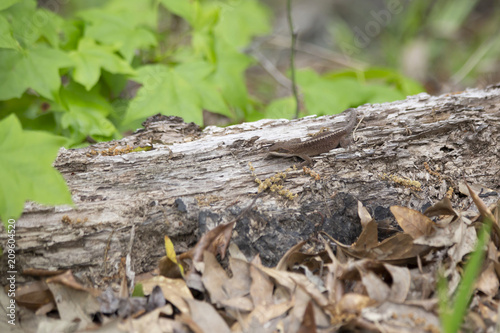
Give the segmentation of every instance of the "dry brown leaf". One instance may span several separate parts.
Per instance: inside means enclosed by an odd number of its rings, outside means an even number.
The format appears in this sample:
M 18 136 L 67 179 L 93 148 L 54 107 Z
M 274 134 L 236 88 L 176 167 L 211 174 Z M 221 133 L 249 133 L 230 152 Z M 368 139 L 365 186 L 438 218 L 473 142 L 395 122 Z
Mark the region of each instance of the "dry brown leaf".
M 326 308 L 318 306 L 318 305 L 314 300 L 314 295 L 311 295 L 310 291 L 309 291 L 304 288 L 300 287 L 295 289 L 293 297 L 295 300 L 295 305 L 290 312 L 289 318 L 291 321 L 290 325 L 288 325 L 287 330 L 293 332 L 297 331 L 306 311 L 308 304 L 312 303 L 315 321 L 316 326 L 320 327 L 324 327 L 329 326 L 330 320 L 326 312 L 325 313 Z
M 175 279 L 182 278 L 183 276 L 179 268 L 178 264 L 174 262 L 169 258 L 165 256 L 160 259 L 159 264 L 159 271 L 160 275 L 161 275 L 168 278 Z
M 202 328 L 201 332 L 207 332 L 230 333 L 231 331 L 227 324 L 224 320 L 214 308 L 213 306 L 205 302 L 199 301 L 192 299 L 188 299 L 190 300 L 186 300 L 190 309 L 190 316 L 192 320 L 198 327 Z M 189 328 L 192 328 L 191 324 Z
M 185 313 L 181 313 L 181 314 L 175 317 L 176 321 L 177 321 L 186 326 L 189 328 L 188 332 L 199 333 L 205 333 L 205 332 L 200 326 L 192 317 Z M 180 332 L 184 332 L 187 330 L 185 329 Z
M 336 311 L 340 314 L 346 313 L 355 314 L 360 314 L 365 307 L 370 306 L 376 303 L 373 299 L 365 295 L 354 293 L 346 293 L 337 304 Z
M 478 279 L 476 282 L 476 288 L 485 294 L 492 298 L 496 296 L 499 290 L 500 284 L 499 279 L 495 272 L 495 267 L 494 262 L 490 261 L 490 262 L 486 264 L 486 268 L 479 275 Z
M 318 236 L 323 243 L 326 251 L 329 257 L 333 264 L 327 264 L 328 272 L 326 277 L 326 281 L 325 286 L 328 292 L 328 296 L 330 303 L 334 303 L 339 302 L 344 293 L 343 281 L 337 277 L 342 274 L 342 265 L 337 259 L 331 248 L 329 243 L 320 235 Z
M 314 300 L 316 304 L 323 308 L 328 305 L 328 300 L 325 296 L 317 287 L 314 283 L 309 280 L 306 276 L 299 274 L 295 274 L 291 273 L 290 278 L 310 296 Z
M 494 216 L 490 210 L 476 193 L 472 189 L 466 182 L 465 184 L 467 187 L 469 194 L 473 200 L 481 215 L 481 216 L 486 217 L 490 219 L 496 224 L 498 224 L 498 221 L 496 221 Z
M 127 278 L 124 273 L 121 279 L 120 287 L 118 293 L 118 297 L 121 298 L 125 299 L 129 297 L 130 296 Z
M 123 331 L 138 332 L 158 333 L 163 332 L 174 332 L 174 328 L 181 326 L 180 324 L 172 319 L 165 318 L 166 315 L 172 315 L 172 306 L 169 304 L 162 307 L 154 310 L 140 317 L 123 322 L 119 326 Z
M 16 291 L 15 298 L 18 304 L 27 308 L 33 311 L 37 311 L 41 307 L 51 303 L 55 305 L 54 300 L 50 291 L 48 287 L 44 281 L 33 281 L 17 287 Z
M 405 233 L 409 235 L 414 239 L 424 236 L 429 236 L 433 232 L 434 228 L 434 223 L 427 217 L 421 213 L 415 210 L 409 208 L 398 206 L 393 206 L 389 208 L 396 219 L 396 220 Z
M 372 248 L 367 251 L 357 250 L 351 247 L 341 243 L 332 238 L 330 239 L 336 243 L 341 252 L 351 257 L 358 259 L 374 259 L 388 263 L 397 264 L 411 263 L 415 262 L 417 256 L 425 254 L 430 248 L 425 245 L 414 244 L 412 237 L 404 233 L 399 233 L 390 237 L 379 243 L 376 247 Z
M 301 241 L 289 249 L 282 257 L 278 263 L 276 267 L 277 270 L 288 270 L 286 269 L 290 267 L 289 260 L 290 262 L 289 257 L 293 254 L 298 252 L 306 242 L 307 241 Z
M 228 252 L 229 252 L 231 258 L 236 259 L 238 259 L 249 262 L 248 261 L 246 257 L 235 243 L 231 242 L 228 248 Z
M 163 276 L 157 276 L 150 279 L 142 281 L 143 290 L 145 295 L 149 295 L 152 291 L 155 286 L 159 286 L 161 288 L 163 295 L 166 300 L 170 302 L 182 312 L 187 313 L 189 309 L 188 308 L 185 299 L 189 299 L 193 298 L 192 294 L 183 279 L 173 279 L 167 278 Z
M 252 281 L 250 274 L 250 264 L 244 260 L 232 258 L 229 258 L 229 266 L 232 273 L 232 277 L 226 283 L 223 287 L 226 292 L 231 298 L 236 297 L 240 297 L 249 294 Z
M 457 212 L 453 209 L 450 199 L 446 196 L 442 199 L 442 200 L 436 203 L 424 211 L 424 215 L 430 217 L 434 216 L 445 215 L 458 216 Z
M 202 281 L 206 290 L 207 290 L 210 296 L 211 302 L 217 304 L 220 302 L 229 298 L 223 287 L 229 278 L 224 270 L 220 265 L 216 259 L 214 254 L 206 250 L 203 257 L 204 265 L 204 269 L 202 275 Z
M 328 255 L 325 251 L 321 251 L 323 252 L 309 254 L 305 253 L 297 252 L 290 254 L 287 260 L 286 266 L 288 271 L 296 271 L 300 269 L 304 269 L 313 272 L 320 272 L 325 263 L 330 263 Z
M 247 328 L 250 324 L 252 320 L 256 320 L 262 325 L 267 323 L 275 318 L 279 317 L 283 315 L 287 312 L 294 306 L 295 302 L 292 298 L 288 300 L 277 304 L 273 304 L 265 306 L 261 306 L 255 307 L 253 311 L 247 316 L 245 320 L 242 324 L 243 328 Z
M 236 297 L 229 299 L 221 301 L 219 302 L 222 306 L 230 308 L 230 310 L 236 310 L 239 312 L 243 311 L 244 312 L 250 312 L 254 309 L 254 305 L 252 301 L 249 296 L 245 296 L 243 297 Z M 233 317 L 237 318 L 243 314 L 239 313 Z
M 203 252 L 208 251 L 214 254 L 219 254 L 223 260 L 225 253 L 230 242 L 232 231 L 236 222 L 234 221 L 229 223 L 220 225 L 209 231 L 204 235 L 200 239 L 195 246 L 195 247 L 184 253 L 178 256 L 178 260 L 191 259 L 195 262 L 203 262 Z
M 363 205 L 359 200 L 358 203 L 358 216 L 360 217 L 360 221 L 363 228 L 371 221 L 373 221 L 373 219 L 367 209 Z
M 250 275 L 252 280 L 250 288 L 250 295 L 252 299 L 253 303 L 255 307 L 260 306 L 265 306 L 273 303 L 273 292 L 274 286 L 267 275 L 254 265 L 250 265 Z
M 379 331 L 386 332 L 434 332 L 436 333 L 441 332 L 439 318 L 432 312 L 427 311 L 419 307 L 396 303 L 385 302 L 375 307 L 369 307 L 364 309 L 361 314 L 361 317 L 369 322 L 376 323 Z
M 399 233 L 386 239 L 379 244 L 377 248 L 375 248 L 373 252 L 381 254 L 376 259 L 387 263 L 394 264 L 412 263 L 415 262 L 417 256 L 420 256 L 424 254 L 430 249 L 428 246 L 424 245 L 415 244 L 412 237 L 404 233 Z
M 256 267 L 262 271 L 270 277 L 273 278 L 275 284 L 278 285 L 282 286 L 287 289 L 289 293 L 292 293 L 296 286 L 296 284 L 290 277 L 289 272 L 282 271 L 278 271 L 272 268 L 268 268 L 259 264 L 252 264 Z
M 76 281 L 70 271 L 69 271 L 64 274 L 51 278 L 47 279 L 47 284 L 54 298 L 57 302 L 56 303 L 60 318 L 64 321 L 69 322 L 78 322 L 77 328 L 80 330 L 87 328 L 94 327 L 95 325 L 92 321 L 92 316 L 100 310 L 100 306 L 95 296 L 92 295 L 89 291 Z
M 408 295 L 410 289 L 411 281 L 411 275 L 409 269 L 405 267 L 400 267 L 392 265 L 386 264 L 382 264 L 392 277 L 392 281 L 391 290 L 388 300 L 395 303 L 403 303 L 406 299 Z
M 483 318 L 487 319 L 488 320 L 492 323 L 498 323 L 499 318 L 499 314 L 497 309 L 499 308 L 499 301 L 496 299 L 482 299 L 478 304 L 479 312 Z
M 360 269 L 360 273 L 362 282 L 364 286 L 369 297 L 379 303 L 384 301 L 388 299 L 391 291 L 390 287 L 382 281 L 382 279 L 373 272 L 364 270 L 365 269 Z
M 301 324 L 297 332 L 300 333 L 317 333 L 316 326 L 314 312 L 313 303 L 312 301 L 309 301 L 306 308 Z
M 344 294 L 339 302 L 333 303 L 336 306 L 330 306 L 329 310 L 331 318 L 331 324 L 337 326 L 348 323 L 359 317 L 360 314 L 363 309 L 376 303 L 376 301 L 372 300 L 368 296 L 357 293 L 351 293 L 353 292 Z
M 260 260 L 260 256 L 258 253 L 257 256 L 256 254 L 252 260 L 251 259 L 251 264 L 256 265 L 262 265 L 261 258 Z
M 490 219 L 492 222 L 493 234 L 491 235 L 493 241 L 498 248 L 500 248 L 500 227 L 498 223 L 499 222 L 495 217 L 491 211 L 466 182 L 465 184 L 467 187 L 469 194 L 473 200 L 481 215 L 483 217 Z
M 360 235 L 356 241 L 351 247 L 353 251 L 360 252 L 364 252 L 369 251 L 374 248 L 379 244 L 378 240 L 378 236 L 377 223 L 373 220 L 369 221 L 363 229 Z
M 470 222 L 464 216 L 460 216 L 452 222 L 437 229 L 432 235 L 428 236 L 421 237 L 414 240 L 415 244 L 427 245 L 435 248 L 442 247 L 449 247 L 461 242 L 469 227 Z
M 471 253 L 475 249 L 477 241 L 477 232 L 473 226 L 468 226 L 466 223 L 462 222 L 463 216 L 461 219 L 457 220 L 458 224 L 457 228 L 455 228 L 454 234 L 448 238 L 455 243 L 450 247 L 447 252 L 448 256 L 451 260 L 451 267 L 455 267 L 463 258 L 466 254 Z
M 94 296 L 98 296 L 100 295 L 100 291 L 95 289 L 85 287 L 75 279 L 73 275 L 71 270 L 69 270 L 64 273 L 47 279 L 45 283 L 58 283 L 69 287 L 76 290 L 79 290 L 88 292 Z

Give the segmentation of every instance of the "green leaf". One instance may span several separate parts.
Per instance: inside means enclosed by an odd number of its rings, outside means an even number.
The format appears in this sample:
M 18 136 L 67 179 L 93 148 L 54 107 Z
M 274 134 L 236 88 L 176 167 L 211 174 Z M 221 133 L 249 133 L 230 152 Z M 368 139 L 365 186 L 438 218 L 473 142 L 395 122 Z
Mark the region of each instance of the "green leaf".
M 371 80 L 382 79 L 386 84 L 395 86 L 401 93 L 405 97 L 409 95 L 417 94 L 425 91 L 421 84 L 414 80 L 410 78 L 406 77 L 395 70 L 386 68 L 373 67 L 368 69 L 362 73 L 367 80 Z
M 64 20 L 52 11 L 42 8 L 37 10 L 37 2 L 33 0 L 22 0 L 0 13 L 4 17 L 10 22 L 13 37 L 24 47 L 28 47 L 36 42 L 40 41 L 40 37 L 44 37 L 49 44 L 57 48 L 59 44 L 59 33 Z
M 18 42 L 13 38 L 11 26 L 10 25 L 6 18 L 3 17 L 0 12 L 0 48 L 5 48 L 19 50 L 20 52 L 20 46 Z
M 70 58 L 63 52 L 43 45 L 39 45 L 31 47 L 23 52 L 20 52 L 8 49 L 0 49 L 0 100 L 6 100 L 12 98 L 19 98 L 29 88 L 31 88 L 43 96 L 49 99 L 58 99 L 58 92 L 61 82 L 59 71 L 60 68 L 68 67 L 72 65 Z
M 35 17 L 43 23 L 39 26 L 41 36 L 45 37 L 51 46 L 58 49 L 60 40 L 60 35 L 62 31 L 62 27 L 64 24 L 64 20 L 59 16 L 53 12 L 49 10 L 45 9 L 40 9 L 36 11 L 36 15 Z
M 220 8 L 218 4 L 212 3 L 204 3 L 202 7 L 198 1 L 195 5 L 195 12 L 196 14 L 195 19 L 192 25 L 195 31 L 212 31 L 214 26 L 216 25 L 219 20 Z
M 6 9 L 15 4 L 23 0 L 3 0 L 0 4 L 0 11 Z
M 193 24 L 196 15 L 197 9 L 196 3 L 190 0 L 181 0 L 183 1 L 175 0 L 160 0 L 160 2 L 166 9 L 179 16 L 185 19 L 188 23 Z
M 211 75 L 210 80 L 221 92 L 222 95 L 228 105 L 239 108 L 242 110 L 247 110 L 249 105 L 248 95 L 244 73 L 252 61 L 245 55 L 239 52 L 232 46 L 221 39 L 215 39 L 215 48 L 217 61 L 215 65 L 215 72 Z
M 79 137 L 92 136 L 106 137 L 110 138 L 117 133 L 115 126 L 107 118 L 113 111 L 112 107 L 104 97 L 100 95 L 98 86 L 89 91 L 87 91 L 79 84 L 72 82 L 61 90 L 61 100 L 64 106 L 67 111 L 63 113 L 61 120 L 61 124 L 63 128 L 68 129 L 72 132 L 80 133 Z
M 219 21 L 215 29 L 216 36 L 221 36 L 230 44 L 236 47 L 243 47 L 249 44 L 252 38 L 257 35 L 263 35 L 269 33 L 271 29 L 270 22 L 271 12 L 258 1 L 254 0 L 246 0 L 244 1 L 234 1 L 226 3 L 220 2 L 222 8 Z
M 144 28 L 133 25 L 123 16 L 113 13 L 106 12 L 101 9 L 93 9 L 79 13 L 83 18 L 92 23 L 85 29 L 85 35 L 92 38 L 100 43 L 112 46 L 120 52 L 126 60 L 130 63 L 134 55 L 135 50 L 155 46 L 157 45 L 156 37 L 152 32 Z
M 228 116 L 232 116 L 218 90 L 207 81 L 208 74 L 212 71 L 213 66 L 205 62 L 198 61 L 184 64 L 176 67 L 170 67 L 163 65 L 151 65 L 140 67 L 137 80 L 144 85 L 139 89 L 136 97 L 132 100 L 126 114 L 123 124 L 126 128 L 137 126 L 143 119 L 157 113 L 180 116 L 187 122 L 203 123 L 202 110 L 205 109 Z
M 77 48 L 79 40 L 82 38 L 84 27 L 84 23 L 79 20 L 67 20 L 63 22 L 61 27 L 60 40 L 60 47 L 67 51 L 71 51 Z
M 4 102 L 0 102 L 0 107 L 3 118 L 12 113 L 14 113 L 26 130 L 41 130 L 50 132 L 59 135 L 61 130 L 57 126 L 52 108 L 52 101 L 51 101 L 39 96 L 28 95 L 24 95 L 23 98 L 17 99 L 11 99 Z
M 364 71 L 348 70 L 331 72 L 323 76 L 324 78 L 333 79 L 349 77 L 358 79 L 361 82 L 379 82 L 380 86 L 392 87 L 396 89 L 401 93 L 403 97 L 420 93 L 425 91 L 421 84 L 414 80 L 406 77 L 395 70 L 387 68 L 371 67 Z
M 176 67 L 176 71 L 187 81 L 189 81 L 195 91 L 199 94 L 201 101 L 200 105 L 202 108 L 212 112 L 218 113 L 231 118 L 233 115 L 227 106 L 220 92 L 217 87 L 210 83 L 207 79 L 210 73 L 213 72 L 213 65 L 207 63 L 202 61 L 193 61 Z
M 43 26 L 35 15 L 37 11 L 37 2 L 34 0 L 24 0 L 16 3 L 5 10 L 2 13 L 10 22 L 15 39 L 24 47 L 28 47 L 29 46 L 38 40 L 41 34 L 40 28 Z
M 265 114 L 266 118 L 275 119 L 285 118 L 286 119 L 292 119 L 295 115 L 295 111 L 296 105 L 295 98 L 292 96 L 274 100 L 266 107 Z
M 50 205 L 61 204 L 72 204 L 70 193 L 62 176 L 51 166 L 57 155 L 58 150 L 67 140 L 47 133 L 35 131 L 23 131 L 20 122 L 13 114 L 0 121 L 0 173 L 2 177 L 0 184 L 0 217 L 5 224 L 9 218 L 18 218 L 22 213 L 25 201 L 31 200 Z
M 126 1 L 122 0 L 110 0 L 102 7 L 100 9 L 109 13 L 112 13 L 126 20 L 130 26 L 136 27 L 140 25 L 153 29 L 157 29 L 158 25 L 158 5 L 157 0 L 140 0 L 142 1 L 130 0 Z
M 193 31 L 192 36 L 192 45 L 194 52 L 195 50 L 196 55 L 200 55 L 205 57 L 208 61 L 212 63 L 216 63 L 216 58 L 214 42 L 214 37 L 211 32 L 201 31 L 202 32 L 197 31 Z
M 350 107 L 354 107 L 360 105 L 368 97 L 357 80 L 349 78 L 329 79 L 321 77 L 312 70 L 302 70 L 297 72 L 297 81 L 304 96 L 304 102 L 309 114 L 323 115 L 328 114 L 336 114 Z
M 372 84 L 374 85 L 366 85 L 364 89 L 366 96 L 367 94 L 366 100 L 363 101 L 362 104 L 369 103 L 373 104 L 376 103 L 382 103 L 399 100 L 405 99 L 406 96 L 401 93 L 393 87 L 382 85 L 378 85 Z
M 82 38 L 79 43 L 77 51 L 70 52 L 70 56 L 76 65 L 73 75 L 75 81 L 82 84 L 88 91 L 98 82 L 101 72 L 101 68 L 115 74 L 134 74 L 134 71 L 127 62 L 113 53 L 114 49 L 112 47 L 97 45 L 93 39 L 89 38 Z
M 132 293 L 132 297 L 144 297 L 143 284 L 141 283 L 136 283 L 134 287 L 134 289 Z

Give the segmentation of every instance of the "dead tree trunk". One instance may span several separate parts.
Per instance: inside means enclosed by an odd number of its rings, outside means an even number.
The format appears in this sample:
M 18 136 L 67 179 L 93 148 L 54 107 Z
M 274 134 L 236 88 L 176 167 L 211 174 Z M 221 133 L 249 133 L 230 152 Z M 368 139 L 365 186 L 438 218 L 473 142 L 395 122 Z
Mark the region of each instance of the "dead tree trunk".
M 144 129 L 119 141 L 102 143 L 84 149 L 68 150 L 62 148 L 54 166 L 65 176 L 76 206 L 47 207 L 29 202 L 17 224 L 18 270 L 25 271 L 32 269 L 71 269 L 81 277 L 97 283 L 115 275 L 121 258 L 130 253 L 134 269 L 138 272 L 153 269 L 164 254 L 164 234 L 171 237 L 178 251 L 184 251 L 196 241 L 199 235 L 221 223 L 230 221 L 249 205 L 258 189 L 257 178 L 263 181 L 295 164 L 292 158 L 266 157 L 266 146 L 276 141 L 305 137 L 323 127 L 337 127 L 345 121 L 345 115 L 293 120 L 265 120 L 222 128 L 210 127 L 201 132 L 195 124 L 186 124 L 174 117 L 154 117 L 149 119 Z M 474 186 L 488 203 L 498 200 L 500 188 L 500 87 L 494 86 L 484 90 L 474 90 L 434 97 L 422 93 L 397 102 L 358 107 L 358 120 L 362 120 L 354 134 L 357 140 L 349 149 L 340 148 L 314 158 L 313 176 L 300 170 L 287 172 L 287 178 L 280 182 L 285 191 L 282 195 L 268 190 L 258 198 L 255 205 L 236 225 L 232 239 L 248 257 L 259 253 L 265 265 L 273 265 L 286 250 L 300 240 L 313 239 L 322 230 L 346 244 L 354 241 L 361 229 L 357 215 L 357 200 L 362 202 L 377 221 L 392 221 L 389 206 L 398 204 L 421 211 L 450 192 L 457 208 L 468 205 L 470 200 L 460 193 L 464 178 Z M 152 144 L 154 149 L 150 151 L 128 152 L 127 146 L 147 146 Z M 6 245 L 6 232 L 1 232 L 0 243 Z M 286 192 L 298 195 L 293 201 L 286 198 Z M 1 274 L 5 274 L 6 264 L 4 254 Z

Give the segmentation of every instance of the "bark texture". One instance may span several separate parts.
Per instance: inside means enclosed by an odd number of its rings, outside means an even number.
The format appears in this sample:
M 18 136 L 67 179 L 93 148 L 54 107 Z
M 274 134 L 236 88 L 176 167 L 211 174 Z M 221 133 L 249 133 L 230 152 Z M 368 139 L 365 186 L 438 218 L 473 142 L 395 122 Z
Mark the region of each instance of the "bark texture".
M 152 116 L 145 124 L 145 128 L 119 141 L 102 143 L 84 149 L 68 150 L 62 148 L 54 165 L 65 177 L 72 194 L 75 206 L 48 207 L 29 202 L 17 224 L 17 250 L 18 270 L 28 272 L 32 269 L 71 269 L 84 280 L 98 284 L 113 280 L 118 271 L 121 258 L 130 255 L 133 270 L 138 273 L 153 269 L 164 254 L 164 235 L 170 236 L 179 252 L 188 249 L 201 234 L 221 223 L 232 221 L 252 200 L 257 191 L 256 177 L 263 180 L 285 170 L 296 162 L 289 158 L 267 157 L 266 146 L 276 141 L 306 137 L 324 127 L 335 128 L 345 123 L 346 115 L 289 120 L 265 120 L 222 128 L 210 127 L 201 132 L 195 124 L 185 124 L 177 117 Z M 393 218 L 389 210 L 390 205 L 401 205 L 421 211 L 450 191 L 455 208 L 467 207 L 471 200 L 460 191 L 464 178 L 473 186 L 487 203 L 497 202 L 500 190 L 500 90 L 498 85 L 482 90 L 474 90 L 434 97 L 422 93 L 397 102 L 358 107 L 358 120 L 362 120 L 354 134 L 356 140 L 348 149 L 340 148 L 314 158 L 314 177 L 300 170 L 287 172 L 287 178 L 281 182 L 285 189 L 299 196 L 293 201 L 275 192 L 266 191 L 236 225 L 232 239 L 248 257 L 259 253 L 264 264 L 274 265 L 284 252 L 301 239 L 309 239 L 312 247 L 318 234 L 322 231 L 347 244 L 355 240 L 361 230 L 357 213 L 357 200 L 361 201 L 384 229 L 391 225 Z M 152 143 L 154 150 L 107 156 L 94 152 L 121 153 L 126 146 L 146 146 Z M 0 244 L 6 245 L 7 235 L 4 231 L 0 235 Z M 4 254 L 0 274 L 4 275 L 7 266 Z

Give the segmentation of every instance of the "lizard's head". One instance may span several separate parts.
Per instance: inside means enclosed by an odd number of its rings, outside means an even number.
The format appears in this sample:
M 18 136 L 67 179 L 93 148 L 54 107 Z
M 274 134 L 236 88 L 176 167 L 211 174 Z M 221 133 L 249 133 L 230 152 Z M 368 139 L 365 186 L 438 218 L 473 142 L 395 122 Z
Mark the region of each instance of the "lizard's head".
M 292 150 L 289 144 L 283 142 L 279 142 L 274 144 L 269 147 L 269 154 L 277 156 L 287 156 L 292 153 Z

